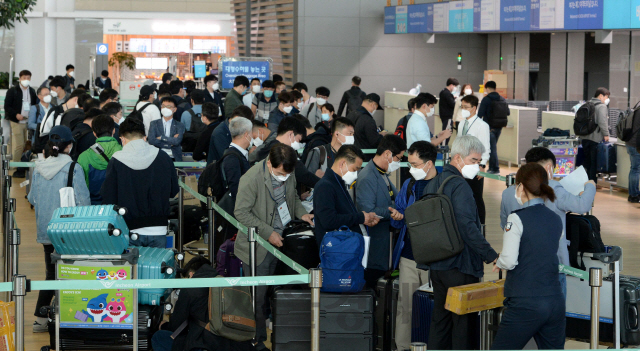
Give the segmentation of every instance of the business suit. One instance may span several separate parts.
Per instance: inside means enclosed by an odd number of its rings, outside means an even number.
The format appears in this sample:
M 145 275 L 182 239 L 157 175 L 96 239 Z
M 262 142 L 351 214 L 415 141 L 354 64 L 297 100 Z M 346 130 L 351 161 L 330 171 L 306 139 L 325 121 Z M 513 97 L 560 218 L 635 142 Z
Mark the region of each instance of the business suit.
M 150 122 L 148 141 L 148 143 L 161 149 L 170 149 L 172 152 L 174 160 L 178 162 L 182 161 L 182 149 L 181 144 L 185 131 L 184 125 L 174 119 L 171 120 L 170 136 L 168 138 L 164 132 L 164 124 L 163 126 L 164 119 L 161 119 Z M 178 137 L 174 137 L 177 133 Z M 156 138 L 160 137 L 160 139 Z
M 213 93 L 214 97 L 210 94 L 212 93 L 205 89 L 204 92 L 204 102 L 212 102 L 216 104 L 219 108 L 220 113 L 219 116 L 223 116 L 224 107 L 221 94 L 220 91 L 214 91 Z

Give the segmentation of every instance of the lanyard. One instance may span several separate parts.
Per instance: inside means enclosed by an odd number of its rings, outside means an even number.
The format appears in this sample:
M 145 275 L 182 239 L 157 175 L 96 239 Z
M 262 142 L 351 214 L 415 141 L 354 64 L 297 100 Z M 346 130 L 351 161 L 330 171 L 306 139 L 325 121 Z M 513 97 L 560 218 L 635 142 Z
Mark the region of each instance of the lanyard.
M 468 134 L 471 129 L 471 128 L 476 121 L 477 121 L 479 117 L 476 117 L 469 127 L 467 129 L 467 133 L 463 135 L 468 135 Z M 465 123 L 468 123 L 468 120 L 465 120 Z M 463 129 L 464 131 L 464 127 L 463 125 Z

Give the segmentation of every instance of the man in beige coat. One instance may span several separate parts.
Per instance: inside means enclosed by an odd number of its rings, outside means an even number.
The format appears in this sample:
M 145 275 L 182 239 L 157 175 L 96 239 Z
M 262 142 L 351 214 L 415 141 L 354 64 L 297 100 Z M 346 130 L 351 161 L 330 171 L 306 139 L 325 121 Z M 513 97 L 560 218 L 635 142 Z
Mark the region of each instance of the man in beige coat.
M 306 221 L 312 224 L 313 216 L 306 212 L 296 192 L 296 181 L 294 173 L 297 157 L 295 150 L 286 144 L 278 144 L 271 148 L 268 158 L 263 161 L 257 163 L 240 178 L 234 213 L 237 220 L 247 227 L 256 227 L 258 235 L 276 247 L 282 247 L 282 234 L 285 227 L 290 220 L 298 218 Z M 266 349 L 263 343 L 267 339 L 266 328 L 266 311 L 269 303 L 266 297 L 267 286 L 256 286 L 256 293 L 256 350 Z M 256 257 L 256 276 L 269 276 L 274 274 L 277 262 L 276 258 L 262 247 L 257 244 Z M 250 275 L 250 268 L 249 245 L 246 234 L 239 232 L 235 245 L 235 255 L 243 261 L 243 269 L 245 276 Z

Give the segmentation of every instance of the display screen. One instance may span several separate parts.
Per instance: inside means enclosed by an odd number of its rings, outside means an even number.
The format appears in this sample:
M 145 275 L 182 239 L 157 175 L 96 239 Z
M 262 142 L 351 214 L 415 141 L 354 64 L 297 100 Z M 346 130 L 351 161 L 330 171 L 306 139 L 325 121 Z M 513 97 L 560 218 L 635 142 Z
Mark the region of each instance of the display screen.
M 226 53 L 226 44 L 227 46 L 226 40 L 202 39 L 193 39 L 193 46 L 191 53 Z
M 265 80 L 270 79 L 271 75 L 271 63 L 268 61 L 222 61 L 221 74 L 222 89 L 227 90 L 232 89 L 235 78 L 242 75 L 246 76 L 250 80 L 256 77 L 260 80 L 261 84 Z
M 190 39 L 152 39 L 152 52 L 157 53 L 171 53 L 190 52 Z
M 167 69 L 168 65 L 168 59 L 164 57 L 160 57 L 162 58 L 152 58 L 151 65 L 151 69 L 155 69 L 153 70 L 159 69 L 163 70 Z
M 131 38 L 129 41 L 129 52 L 141 52 L 139 53 L 151 52 L 152 45 L 152 41 L 151 38 Z
M 147 69 L 152 69 L 152 58 L 142 57 L 137 57 L 136 60 L 136 69 L 140 70 Z

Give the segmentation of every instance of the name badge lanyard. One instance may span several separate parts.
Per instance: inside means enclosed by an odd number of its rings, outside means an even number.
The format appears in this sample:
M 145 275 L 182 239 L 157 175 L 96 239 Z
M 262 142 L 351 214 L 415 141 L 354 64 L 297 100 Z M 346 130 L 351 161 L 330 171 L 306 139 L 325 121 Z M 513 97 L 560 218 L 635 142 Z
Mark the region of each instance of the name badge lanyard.
M 358 213 L 358 211 L 353 201 L 346 191 L 345 192 L 344 187 L 341 187 L 343 194 L 347 197 L 352 208 L 354 209 L 355 213 Z M 341 182 L 345 182 L 343 180 L 338 178 L 337 176 L 338 175 L 334 173 L 334 176 L 339 183 Z M 369 236 L 368 227 L 369 226 L 364 225 L 364 226 L 366 230 L 367 236 Z
M 465 134 L 462 135 L 468 135 L 468 133 L 473 125 L 478 119 L 480 117 L 476 117 L 469 127 L 468 126 L 467 133 Z M 468 120 L 465 120 L 465 123 L 468 123 Z M 464 130 L 464 125 L 463 128 Z
M 267 191 L 270 197 L 274 202 L 276 207 L 276 210 L 278 210 L 283 227 L 284 226 L 286 226 L 291 220 L 290 213 L 286 204 L 286 182 L 283 182 L 284 190 L 283 199 L 284 199 L 283 203 L 278 204 L 276 200 L 271 193 L 271 191 Z M 283 213 L 280 208 L 282 204 L 284 204 L 284 210 L 286 210 L 286 215 L 283 215 Z M 266 171 L 266 159 L 263 163 L 263 171 Z

